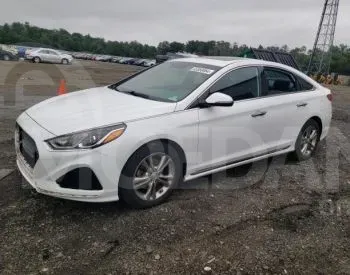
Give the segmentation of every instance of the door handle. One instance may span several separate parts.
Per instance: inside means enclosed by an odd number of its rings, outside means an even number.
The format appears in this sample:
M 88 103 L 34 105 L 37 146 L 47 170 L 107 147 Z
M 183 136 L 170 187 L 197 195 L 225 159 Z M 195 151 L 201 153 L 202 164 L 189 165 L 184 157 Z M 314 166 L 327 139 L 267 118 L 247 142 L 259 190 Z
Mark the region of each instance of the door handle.
M 255 117 L 265 116 L 267 112 L 265 111 L 259 111 L 255 113 L 250 116 Z
M 307 103 L 303 103 L 305 102 L 297 104 L 297 107 L 305 107 L 309 104 Z

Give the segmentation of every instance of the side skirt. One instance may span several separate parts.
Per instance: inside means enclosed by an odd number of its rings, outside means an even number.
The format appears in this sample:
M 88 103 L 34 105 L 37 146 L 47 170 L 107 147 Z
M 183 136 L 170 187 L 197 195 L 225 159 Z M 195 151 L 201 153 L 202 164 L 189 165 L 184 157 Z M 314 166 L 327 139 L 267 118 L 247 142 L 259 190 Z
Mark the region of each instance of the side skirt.
M 232 168 L 240 166 L 246 164 L 254 162 L 271 157 L 288 153 L 293 151 L 294 150 L 291 145 L 287 147 L 277 151 L 273 151 L 267 154 L 240 160 L 233 162 L 231 162 L 222 166 L 216 167 L 210 168 L 212 169 L 201 170 L 192 174 L 185 176 L 184 181 L 187 181 L 195 179 L 204 176 L 223 171 Z

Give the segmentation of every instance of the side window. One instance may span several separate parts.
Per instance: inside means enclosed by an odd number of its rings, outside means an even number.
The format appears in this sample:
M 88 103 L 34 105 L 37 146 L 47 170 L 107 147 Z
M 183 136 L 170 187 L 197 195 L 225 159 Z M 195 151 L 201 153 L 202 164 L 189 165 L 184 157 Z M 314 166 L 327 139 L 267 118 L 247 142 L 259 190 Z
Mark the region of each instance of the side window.
M 297 79 L 300 87 L 300 91 L 309 91 L 314 89 L 314 86 L 311 84 L 306 80 L 301 77 L 298 76 Z
M 297 84 L 293 76 L 289 73 L 285 71 L 278 69 L 269 68 L 265 68 L 264 71 L 265 84 L 265 88 L 263 94 L 264 95 L 273 95 L 293 92 L 298 90 L 297 89 Z
M 47 54 L 47 50 L 40 50 L 39 53 L 42 54 Z
M 49 50 L 47 50 L 48 54 L 53 55 L 57 55 L 57 53 L 53 51 Z
M 259 96 L 259 76 L 258 78 L 259 73 L 257 67 L 249 67 L 247 68 L 243 68 L 235 70 L 230 72 L 225 75 L 214 84 L 210 90 L 211 93 L 220 92 L 228 95 L 232 97 L 235 101 L 240 100 L 254 98 Z

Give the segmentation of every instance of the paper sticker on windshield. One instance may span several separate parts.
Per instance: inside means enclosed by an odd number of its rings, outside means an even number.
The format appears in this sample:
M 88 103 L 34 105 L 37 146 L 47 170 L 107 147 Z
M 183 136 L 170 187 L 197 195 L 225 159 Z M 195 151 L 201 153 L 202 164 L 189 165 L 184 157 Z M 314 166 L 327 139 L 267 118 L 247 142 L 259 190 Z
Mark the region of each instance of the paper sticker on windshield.
M 211 74 L 215 71 L 214 70 L 208 69 L 206 68 L 194 67 L 189 71 L 196 72 L 210 75 Z
M 171 97 L 167 98 L 172 101 L 177 101 L 178 97 L 176 96 Z

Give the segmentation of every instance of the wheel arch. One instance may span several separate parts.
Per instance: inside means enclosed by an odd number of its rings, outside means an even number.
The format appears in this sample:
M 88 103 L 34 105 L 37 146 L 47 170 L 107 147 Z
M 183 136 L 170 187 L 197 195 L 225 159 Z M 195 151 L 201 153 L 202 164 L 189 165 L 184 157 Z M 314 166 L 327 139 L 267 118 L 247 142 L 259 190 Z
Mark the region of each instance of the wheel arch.
M 159 137 L 151 140 L 148 140 L 143 143 L 138 145 L 137 148 L 133 150 L 133 151 L 127 159 L 125 163 L 124 162 L 123 170 L 129 160 L 132 156 L 136 152 L 141 148 L 155 142 L 161 142 L 165 147 L 169 145 L 173 147 L 178 153 L 180 158 L 183 165 L 183 176 L 185 176 L 187 172 L 187 158 L 185 153 L 182 147 L 175 141 L 171 139 L 163 137 Z
M 169 145 L 173 147 L 178 153 L 182 163 L 183 175 L 184 176 L 186 175 L 187 171 L 187 161 L 185 153 L 181 146 L 176 142 L 172 140 L 168 139 L 160 139 L 161 142 L 165 145 Z
M 321 118 L 318 116 L 314 116 L 310 118 L 306 123 L 311 120 L 313 120 L 318 124 L 320 131 L 320 137 L 322 136 L 323 126 L 323 124 Z

